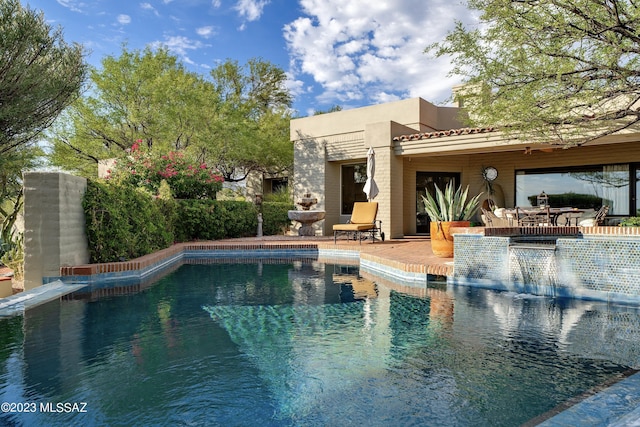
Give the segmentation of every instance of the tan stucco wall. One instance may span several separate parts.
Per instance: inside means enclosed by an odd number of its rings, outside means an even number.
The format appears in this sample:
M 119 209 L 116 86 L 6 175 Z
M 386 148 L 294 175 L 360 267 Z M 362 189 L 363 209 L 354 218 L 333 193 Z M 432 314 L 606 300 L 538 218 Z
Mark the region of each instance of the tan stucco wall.
M 24 238 L 25 260 L 25 290 L 42 285 L 42 277 L 59 277 L 61 266 L 85 264 L 89 262 L 89 254 L 85 228 L 84 212 L 82 206 L 82 200 L 86 187 L 86 179 L 61 173 L 43 172 L 29 172 L 24 174 L 24 213 L 25 227 Z
M 333 224 L 347 222 L 349 215 L 340 215 L 341 191 L 341 164 L 365 162 L 368 148 L 373 147 L 376 153 L 376 179 L 380 192 L 376 200 L 379 204 L 378 219 L 382 220 L 382 229 L 387 237 L 402 237 L 404 230 L 402 216 L 404 193 L 403 159 L 397 155 L 393 137 L 409 133 L 422 132 L 459 127 L 456 108 L 437 107 L 419 97 L 406 100 L 292 120 L 290 130 L 294 148 L 294 201 L 299 200 L 306 191 L 318 198 L 317 208 L 326 210 L 326 216 L 321 232 L 326 235 L 331 234 Z
M 490 129 L 472 132 L 427 138 L 405 138 L 394 141 L 394 137 L 438 130 L 461 129 L 456 108 L 438 107 L 418 98 L 299 119 L 291 120 L 291 136 L 295 149 L 294 182 L 294 199 L 299 199 L 304 191 L 312 192 L 327 213 L 323 228 L 323 234 L 331 234 L 333 224 L 346 222 L 350 217 L 340 215 L 341 180 L 341 164 L 366 162 L 366 151 L 372 146 L 376 153 L 376 179 L 380 192 L 375 200 L 380 204 L 378 218 L 383 221 L 383 232 L 391 238 L 414 234 L 416 230 L 416 172 L 460 172 L 462 185 L 469 185 L 471 196 L 486 191 L 481 168 L 488 166 L 497 167 L 499 174 L 495 184 L 507 207 L 514 207 L 516 170 L 598 164 L 640 162 L 640 134 L 629 132 L 592 142 L 586 146 L 545 152 L 550 146 L 533 144 L 520 140 L 508 140 L 500 132 Z
M 328 216 L 331 211 L 327 209 L 325 194 L 326 160 L 326 154 L 324 140 L 309 138 L 294 142 L 294 170 L 293 185 L 294 203 L 299 202 L 305 193 L 310 193 L 312 197 L 318 198 L 318 203 L 312 208 L 318 210 L 326 210 Z M 322 234 L 325 220 L 314 224 L 317 233 Z

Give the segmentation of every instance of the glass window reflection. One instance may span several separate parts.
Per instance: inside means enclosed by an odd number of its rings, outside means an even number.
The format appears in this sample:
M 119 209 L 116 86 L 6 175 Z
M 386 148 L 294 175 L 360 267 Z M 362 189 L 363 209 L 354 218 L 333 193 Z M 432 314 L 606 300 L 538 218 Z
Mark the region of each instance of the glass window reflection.
M 526 207 L 536 205 L 536 198 L 543 190 L 549 197 L 549 202 L 552 207 L 574 207 L 584 209 L 597 209 L 604 204 L 610 206 L 609 215 L 629 215 L 630 205 L 629 178 L 629 164 L 616 164 L 611 165 L 588 166 L 561 170 L 526 170 L 516 171 L 516 206 Z

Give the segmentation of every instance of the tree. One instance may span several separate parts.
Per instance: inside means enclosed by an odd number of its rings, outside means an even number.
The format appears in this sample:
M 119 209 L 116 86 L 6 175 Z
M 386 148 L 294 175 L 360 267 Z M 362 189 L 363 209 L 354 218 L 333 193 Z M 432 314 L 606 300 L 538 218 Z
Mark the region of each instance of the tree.
M 126 157 L 133 143 L 138 140 L 150 154 L 166 154 L 171 151 L 183 151 L 201 163 L 213 166 L 220 170 L 226 180 L 236 181 L 244 179 L 251 170 L 278 170 L 289 167 L 293 160 L 293 150 L 288 139 L 288 115 L 282 106 L 291 104 L 290 95 L 283 85 L 284 72 L 264 61 L 251 60 L 246 69 L 229 60 L 212 71 L 213 81 L 186 70 L 180 62 L 165 49 L 137 51 L 128 51 L 125 46 L 120 57 L 105 57 L 102 62 L 102 69 L 92 69 L 90 75 L 92 85 L 88 95 L 76 101 L 57 124 L 51 136 L 55 148 L 51 157 L 53 163 L 86 176 L 95 176 L 99 160 Z
M 10 151 L 34 141 L 43 130 L 50 126 L 55 118 L 78 96 L 86 74 L 82 48 L 77 44 L 69 45 L 64 41 L 61 28 L 53 30 L 45 21 L 43 14 L 21 6 L 19 0 L 0 0 L 0 101 L 0 155 L 4 155 Z
M 452 74 L 463 76 L 468 86 L 460 94 L 468 108 L 470 125 L 499 125 L 504 132 L 513 137 L 567 146 L 577 145 L 633 127 L 640 121 L 640 35 L 637 30 L 640 26 L 640 9 L 630 0 L 469 0 L 469 8 L 480 12 L 478 28 L 468 30 L 460 21 L 444 40 L 426 48 L 438 56 L 451 55 L 453 64 Z
M 124 157 L 135 141 L 140 140 L 147 149 L 163 154 L 177 150 L 189 150 L 210 135 L 208 128 L 219 107 L 219 101 L 212 85 L 197 74 L 188 72 L 166 49 L 137 51 L 128 51 L 125 46 L 120 57 L 106 56 L 102 61 L 102 69 L 92 69 L 90 73 L 91 88 L 87 96 L 77 100 L 56 125 L 50 138 L 53 143 L 52 163 L 77 172 L 85 176 L 95 176 L 99 160 Z
M 36 146 L 25 145 L 15 148 L 0 156 L 0 256 L 2 255 L 3 249 L 2 245 L 7 243 L 13 240 L 13 226 L 23 205 L 23 194 L 22 171 L 26 169 L 30 169 L 38 166 L 40 157 L 44 153 Z
M 289 141 L 290 107 L 292 103 L 291 95 L 284 85 L 286 78 L 284 71 L 267 61 L 251 58 L 245 66 L 240 66 L 237 61 L 229 60 L 212 70 L 211 74 L 216 90 L 222 101 L 222 107 L 220 111 L 220 124 L 204 151 L 213 158 L 226 181 L 243 181 L 251 171 L 268 172 L 276 172 L 291 171 L 293 164 L 293 148 Z
M 316 110 L 313 115 L 315 116 L 318 115 L 325 114 L 329 113 L 342 111 L 342 107 L 339 105 L 335 105 L 326 110 Z

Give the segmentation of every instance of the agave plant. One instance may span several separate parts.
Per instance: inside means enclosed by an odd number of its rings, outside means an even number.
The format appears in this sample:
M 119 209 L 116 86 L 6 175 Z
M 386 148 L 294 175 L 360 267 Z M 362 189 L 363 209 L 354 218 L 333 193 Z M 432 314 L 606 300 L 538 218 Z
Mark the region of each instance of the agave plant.
M 422 196 L 426 212 L 429 216 L 431 221 L 435 222 L 450 221 L 466 221 L 470 220 L 479 208 L 479 201 L 482 194 L 481 193 L 467 201 L 468 193 L 468 185 L 463 192 L 460 186 L 454 191 L 452 183 L 448 182 L 444 192 L 435 184 L 436 195 L 435 199 L 427 190 L 426 196 Z

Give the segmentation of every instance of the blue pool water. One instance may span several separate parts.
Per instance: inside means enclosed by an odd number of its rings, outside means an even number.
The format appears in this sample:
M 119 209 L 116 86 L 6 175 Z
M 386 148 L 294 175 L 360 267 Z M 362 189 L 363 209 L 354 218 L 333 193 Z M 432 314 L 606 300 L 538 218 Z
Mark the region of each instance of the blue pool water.
M 636 308 L 581 301 L 559 300 L 460 287 L 436 286 L 412 295 L 360 277 L 356 267 L 309 262 L 257 263 L 249 264 L 186 265 L 144 289 L 103 298 L 84 294 L 31 309 L 23 316 L 0 321 L 0 401 L 12 404 L 0 417 L 0 425 L 33 426 L 124 426 L 139 425 L 202 426 L 340 426 L 344 425 L 517 426 L 618 378 L 639 364 L 640 313 Z

